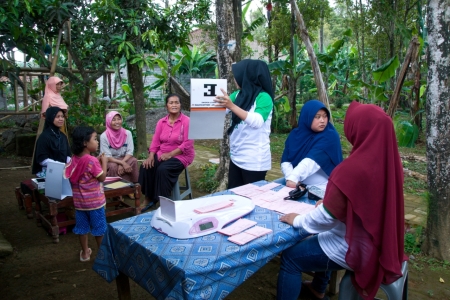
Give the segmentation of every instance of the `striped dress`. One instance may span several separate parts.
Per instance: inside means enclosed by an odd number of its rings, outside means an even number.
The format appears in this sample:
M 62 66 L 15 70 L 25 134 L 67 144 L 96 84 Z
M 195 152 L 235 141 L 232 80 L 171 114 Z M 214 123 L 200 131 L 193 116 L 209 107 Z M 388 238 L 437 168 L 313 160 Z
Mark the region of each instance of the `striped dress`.
M 103 171 L 101 166 L 97 158 L 90 155 L 85 155 L 80 158 L 74 155 L 71 162 L 76 165 L 84 166 L 84 171 L 75 183 L 71 180 L 70 180 L 72 188 L 74 205 L 75 209 L 87 211 L 88 210 L 94 210 L 105 206 L 106 202 L 102 183 L 97 180 L 98 177 L 102 175 Z M 82 164 L 79 162 L 83 160 Z

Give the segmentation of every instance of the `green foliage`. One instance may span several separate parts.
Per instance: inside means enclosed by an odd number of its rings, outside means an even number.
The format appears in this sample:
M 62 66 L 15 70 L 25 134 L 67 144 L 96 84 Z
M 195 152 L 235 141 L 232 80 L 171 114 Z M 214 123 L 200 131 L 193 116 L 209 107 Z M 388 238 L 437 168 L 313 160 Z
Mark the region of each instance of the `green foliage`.
M 390 60 L 380 67 L 373 71 L 372 75 L 374 80 L 380 83 L 382 83 L 386 81 L 395 76 L 395 73 L 396 69 L 401 65 L 397 56 L 392 57 Z
M 0 128 L 11 128 L 15 126 L 15 122 L 13 120 L 9 119 L 4 119 L 6 120 L 1 120 L 0 123 Z
M 172 54 L 175 60 L 173 65 L 178 66 L 179 72 L 183 74 L 187 74 L 191 77 L 203 78 L 209 74 L 213 72 L 216 67 L 216 62 L 212 59 L 215 57 L 215 53 L 211 51 L 204 51 L 200 48 L 195 45 L 190 48 L 186 46 L 181 47 L 178 51 Z
M 399 147 L 407 147 L 411 148 L 415 146 L 415 144 L 419 136 L 419 129 L 416 124 L 414 124 L 409 120 L 405 120 L 404 114 L 400 113 L 401 114 L 397 114 L 394 120 L 394 126 Z
M 273 117 L 272 122 L 272 127 L 274 132 L 279 133 L 284 133 L 288 132 L 292 129 L 291 128 L 288 122 L 288 115 L 291 110 L 288 99 L 285 95 L 284 97 L 274 101 Z
M 134 154 L 132 155 L 136 155 L 137 149 L 136 144 L 137 146 L 137 137 L 136 128 L 128 126 L 126 122 L 123 122 L 122 125 L 123 128 L 130 131 L 132 135 L 133 143 L 135 147 L 134 148 Z M 147 158 L 146 156 L 145 158 Z
M 416 254 L 421 252 L 420 248 L 422 243 L 422 227 L 420 226 L 416 228 L 413 231 L 405 233 L 404 240 L 404 251 L 409 254 Z
M 64 101 L 69 105 L 68 120 L 68 126 L 69 132 L 72 132 L 73 128 L 80 125 L 92 126 L 98 133 L 102 133 L 105 129 L 105 114 L 107 102 L 105 101 L 99 101 L 96 103 L 90 105 L 86 105 L 80 102 L 78 97 L 82 87 L 78 85 L 75 85 L 72 91 L 67 91 L 63 93 Z
M 199 180 L 196 183 L 197 188 L 201 191 L 203 192 L 210 193 L 214 192 L 217 188 L 219 184 L 219 182 L 215 180 L 214 181 L 215 174 L 217 170 L 218 165 L 216 164 L 209 163 L 202 165 L 199 168 L 203 173 Z

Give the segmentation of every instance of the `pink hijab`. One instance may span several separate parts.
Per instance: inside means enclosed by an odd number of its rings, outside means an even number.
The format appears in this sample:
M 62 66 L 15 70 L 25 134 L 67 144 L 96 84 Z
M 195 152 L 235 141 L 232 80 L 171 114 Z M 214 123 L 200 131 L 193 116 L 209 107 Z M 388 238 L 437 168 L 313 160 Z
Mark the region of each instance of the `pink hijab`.
M 46 81 L 45 94 L 42 102 L 42 106 L 41 113 L 45 112 L 49 106 L 54 107 L 58 107 L 64 110 L 68 110 L 68 106 L 63 99 L 61 95 L 57 92 L 56 85 L 58 83 L 63 81 L 60 78 L 56 77 L 51 77 Z
M 117 149 L 118 149 L 123 146 L 127 138 L 127 133 L 125 129 L 123 128 L 118 129 L 120 130 L 114 130 L 111 126 L 112 119 L 117 115 L 118 115 L 123 119 L 120 113 L 116 111 L 110 111 L 106 116 L 106 135 L 109 142 L 112 148 Z

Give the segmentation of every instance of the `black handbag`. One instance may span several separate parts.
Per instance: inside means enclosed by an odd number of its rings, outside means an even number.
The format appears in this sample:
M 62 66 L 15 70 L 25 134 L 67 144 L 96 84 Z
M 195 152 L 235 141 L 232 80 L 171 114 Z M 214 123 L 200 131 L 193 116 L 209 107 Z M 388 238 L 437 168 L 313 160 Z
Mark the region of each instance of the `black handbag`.
M 284 200 L 296 200 L 300 198 L 305 195 L 308 191 L 306 188 L 306 185 L 302 183 L 298 183 L 296 186 L 296 189 L 289 192 L 289 196 L 284 198 Z

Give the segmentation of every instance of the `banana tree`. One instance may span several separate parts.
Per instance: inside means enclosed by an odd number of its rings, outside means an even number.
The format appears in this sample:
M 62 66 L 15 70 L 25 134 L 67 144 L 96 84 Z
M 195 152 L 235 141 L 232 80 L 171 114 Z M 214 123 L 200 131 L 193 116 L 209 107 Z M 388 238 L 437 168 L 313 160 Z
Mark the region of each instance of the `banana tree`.
M 288 89 L 288 100 L 290 109 L 289 112 L 289 123 L 291 126 L 293 128 L 297 126 L 296 94 L 297 84 L 299 79 L 302 74 L 308 70 L 310 70 L 310 65 L 306 59 L 304 47 L 300 47 L 299 41 L 297 35 L 294 35 L 292 44 L 293 50 L 294 55 L 285 60 L 279 60 L 268 64 L 269 69 L 273 75 L 281 76 L 279 75 L 286 75 L 291 78 L 290 83 Z

